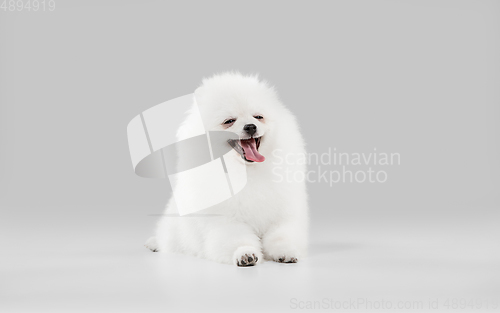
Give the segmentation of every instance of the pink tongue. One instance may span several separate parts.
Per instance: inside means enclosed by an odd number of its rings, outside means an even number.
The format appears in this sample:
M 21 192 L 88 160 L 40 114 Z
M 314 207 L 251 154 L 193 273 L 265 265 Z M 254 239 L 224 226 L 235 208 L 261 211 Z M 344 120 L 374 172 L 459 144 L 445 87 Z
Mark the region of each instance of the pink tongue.
M 241 140 L 241 145 L 245 152 L 245 158 L 248 160 L 258 162 L 263 162 L 266 158 L 258 152 L 257 149 L 255 139 L 251 138 L 252 139 L 245 140 Z

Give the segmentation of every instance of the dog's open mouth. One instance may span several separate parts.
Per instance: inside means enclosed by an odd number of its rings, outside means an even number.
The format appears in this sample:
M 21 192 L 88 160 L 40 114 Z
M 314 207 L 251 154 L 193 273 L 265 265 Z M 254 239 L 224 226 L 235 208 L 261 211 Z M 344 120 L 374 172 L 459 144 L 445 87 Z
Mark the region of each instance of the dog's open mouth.
M 231 139 L 227 141 L 232 147 L 236 151 L 240 154 L 243 159 L 248 162 L 263 162 L 266 158 L 258 152 L 262 136 L 257 138 L 253 138 L 234 140 Z

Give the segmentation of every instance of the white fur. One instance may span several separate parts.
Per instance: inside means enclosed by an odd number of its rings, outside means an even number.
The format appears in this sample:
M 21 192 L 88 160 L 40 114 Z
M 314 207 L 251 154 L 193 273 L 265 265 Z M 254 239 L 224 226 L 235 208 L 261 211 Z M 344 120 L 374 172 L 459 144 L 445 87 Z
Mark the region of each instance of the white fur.
M 223 121 L 229 117 L 238 118 L 229 130 L 243 134 L 243 125 L 252 123 L 258 126 L 258 136 L 263 136 L 259 152 L 267 158 L 264 162 L 246 163 L 248 181 L 244 189 L 233 197 L 201 212 L 211 216 L 181 217 L 171 216 L 176 212 L 175 203 L 172 198 L 167 204 L 166 215 L 159 221 L 155 238 L 151 238 L 146 244 L 150 249 L 165 252 L 183 253 L 224 263 L 237 264 L 244 257 L 253 255 L 257 257 L 259 263 L 265 259 L 283 262 L 294 262 L 303 258 L 307 253 L 308 211 L 305 181 L 281 181 L 273 172 L 273 167 L 280 166 L 283 173 L 285 169 L 290 171 L 291 178 L 295 172 L 305 172 L 305 164 L 274 164 L 286 155 L 304 155 L 304 143 L 295 118 L 291 113 L 280 101 L 274 89 L 254 76 L 243 76 L 238 73 L 225 73 L 203 80 L 203 85 L 195 91 L 195 96 L 206 130 L 224 130 Z M 178 140 L 188 138 L 193 128 L 194 114 L 189 114 L 178 132 Z M 233 150 L 234 158 L 245 163 L 237 152 Z M 253 117 L 258 114 L 265 118 L 259 121 Z

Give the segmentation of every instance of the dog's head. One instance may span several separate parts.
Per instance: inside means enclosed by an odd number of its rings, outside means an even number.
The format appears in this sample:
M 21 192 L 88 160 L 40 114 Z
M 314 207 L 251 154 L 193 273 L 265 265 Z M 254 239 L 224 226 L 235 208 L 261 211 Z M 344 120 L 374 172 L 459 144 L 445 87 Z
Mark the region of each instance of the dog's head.
M 265 154 L 273 150 L 271 137 L 282 105 L 274 89 L 265 82 L 260 81 L 256 76 L 244 76 L 238 73 L 226 73 L 203 80 L 203 84 L 195 92 L 196 100 L 206 129 L 212 131 L 230 131 L 238 135 L 239 140 L 232 140 L 228 142 L 244 161 L 249 163 L 265 161 Z

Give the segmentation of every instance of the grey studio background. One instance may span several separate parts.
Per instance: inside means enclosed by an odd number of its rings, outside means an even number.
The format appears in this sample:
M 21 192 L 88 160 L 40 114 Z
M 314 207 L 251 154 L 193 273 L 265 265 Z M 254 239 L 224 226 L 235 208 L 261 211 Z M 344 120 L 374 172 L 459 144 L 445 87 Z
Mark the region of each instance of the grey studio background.
M 494 311 L 496 307 L 483 302 L 499 299 L 500 283 L 498 240 L 500 133 L 500 3 L 496 1 L 290 1 L 257 2 L 57 1 L 55 11 L 0 11 L 0 241 L 0 311 L 5 312 L 82 312 L 274 311 L 296 311 L 311 305 L 318 310 L 331 310 L 340 304 L 343 310 L 452 310 L 472 299 L 473 306 L 460 307 L 461 311 Z M 167 180 L 143 179 L 133 173 L 127 144 L 126 125 L 135 115 L 161 102 L 193 92 L 203 77 L 226 70 L 257 73 L 275 85 L 284 103 L 298 116 L 310 152 L 320 154 L 335 148 L 337 152 L 373 152 L 400 153 L 401 164 L 371 167 L 388 172 L 386 183 L 310 183 L 311 231 L 310 257 L 295 265 L 265 263 L 253 268 L 239 268 L 183 256 L 154 254 L 143 248 L 171 192 Z M 330 172 L 341 167 L 327 164 L 321 168 Z M 364 169 L 368 166 L 352 166 L 351 170 Z

